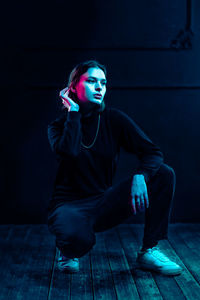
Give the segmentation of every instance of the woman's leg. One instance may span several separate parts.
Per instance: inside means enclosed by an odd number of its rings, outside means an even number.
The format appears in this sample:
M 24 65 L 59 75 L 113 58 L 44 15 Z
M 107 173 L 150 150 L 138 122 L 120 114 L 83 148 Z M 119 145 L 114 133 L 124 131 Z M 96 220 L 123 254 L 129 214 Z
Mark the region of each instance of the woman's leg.
M 158 241 L 162 239 L 168 239 L 168 228 L 174 196 L 176 183 L 176 176 L 174 170 L 170 166 L 166 164 L 162 164 L 160 168 L 156 174 L 152 179 L 147 185 L 148 189 L 148 193 L 150 201 L 149 204 L 149 208 L 145 212 L 145 222 L 143 242 L 143 249 L 151 247 L 157 244 Z
M 80 257 L 87 253 L 96 243 L 95 232 L 101 232 L 113 227 L 121 223 L 128 218 L 133 215 L 133 211 L 131 203 L 132 198 L 131 194 L 132 176 L 130 176 L 116 185 L 108 189 L 100 201 L 94 202 L 94 206 L 88 207 L 83 209 L 75 205 L 66 203 L 55 209 L 48 217 L 48 224 L 50 232 L 56 235 L 56 246 L 60 249 L 64 256 L 71 258 Z M 175 189 L 175 183 L 176 179 L 174 170 L 166 164 L 162 164 L 155 176 L 147 183 L 147 188 L 149 199 L 149 207 L 145 212 L 145 225 L 143 241 L 143 248 L 152 247 L 157 244 L 158 240 L 167 238 L 169 217 Z
M 143 248 L 152 247 L 157 244 L 158 240 L 166 238 L 167 240 L 168 225 L 172 202 L 174 195 L 176 178 L 174 170 L 168 165 L 163 163 L 160 167 L 155 176 L 151 178 L 147 184 L 147 188 L 149 199 L 149 207 L 145 211 L 145 225 L 143 243 Z M 93 227 L 96 232 L 104 231 L 121 223 L 130 216 L 134 216 L 131 204 L 132 197 L 131 195 L 132 175 L 118 184 L 108 189 L 105 193 L 101 206 L 97 209 L 94 220 Z
M 96 208 L 96 210 L 93 216 L 93 227 L 95 232 L 101 232 L 109 229 L 121 223 L 129 217 L 133 216 L 133 211 L 131 205 L 131 188 L 132 176 L 126 178 L 119 183 L 109 188 L 104 194 L 104 196 L 100 204 Z
M 74 257 L 78 258 L 84 255 L 93 247 L 96 242 L 95 234 L 94 234 L 90 218 L 80 211 L 77 207 L 67 203 L 56 208 L 53 212 L 49 214 L 48 219 L 48 226 L 49 230 L 52 234 L 56 236 L 56 245 L 63 255 L 69 258 L 74 258 Z

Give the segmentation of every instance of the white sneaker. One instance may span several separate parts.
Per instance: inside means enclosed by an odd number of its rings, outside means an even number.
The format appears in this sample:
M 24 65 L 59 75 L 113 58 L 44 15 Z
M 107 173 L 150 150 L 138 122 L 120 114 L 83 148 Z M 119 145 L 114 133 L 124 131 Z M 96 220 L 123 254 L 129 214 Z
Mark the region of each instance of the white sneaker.
M 136 261 L 141 268 L 143 269 L 152 270 L 165 275 L 179 275 L 182 271 L 183 269 L 178 265 L 174 262 L 173 262 L 160 251 L 158 246 L 154 246 L 156 247 L 145 249 L 147 250 L 141 251 L 141 250 L 138 252 Z
M 63 255 L 62 254 L 58 249 L 59 253 L 59 254 L 57 262 L 57 267 L 60 271 L 65 272 L 71 273 L 75 273 L 79 271 L 79 259 L 77 258 L 68 258 Z

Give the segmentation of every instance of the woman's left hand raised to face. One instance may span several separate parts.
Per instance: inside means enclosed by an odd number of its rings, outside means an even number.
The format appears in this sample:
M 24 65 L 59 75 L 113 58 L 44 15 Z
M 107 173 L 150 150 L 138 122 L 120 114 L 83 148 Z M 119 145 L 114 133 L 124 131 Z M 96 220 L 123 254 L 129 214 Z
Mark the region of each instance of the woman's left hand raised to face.
M 131 192 L 132 200 L 131 202 L 134 214 L 136 214 L 136 209 L 140 210 L 138 211 L 143 211 L 144 209 L 149 207 L 149 201 L 148 196 L 146 183 L 143 175 L 141 174 L 135 174 L 133 177 L 132 181 Z

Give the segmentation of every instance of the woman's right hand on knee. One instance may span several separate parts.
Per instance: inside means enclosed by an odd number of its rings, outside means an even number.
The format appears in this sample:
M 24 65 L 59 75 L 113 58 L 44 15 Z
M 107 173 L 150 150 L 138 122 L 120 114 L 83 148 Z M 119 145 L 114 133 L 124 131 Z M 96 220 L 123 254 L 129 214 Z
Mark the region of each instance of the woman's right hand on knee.
M 132 201 L 131 202 L 134 214 L 136 214 L 136 207 L 140 210 L 138 211 L 143 211 L 144 209 L 149 207 L 149 203 L 147 189 L 146 183 L 143 175 L 141 174 L 135 174 L 133 177 L 132 183 L 131 190 Z

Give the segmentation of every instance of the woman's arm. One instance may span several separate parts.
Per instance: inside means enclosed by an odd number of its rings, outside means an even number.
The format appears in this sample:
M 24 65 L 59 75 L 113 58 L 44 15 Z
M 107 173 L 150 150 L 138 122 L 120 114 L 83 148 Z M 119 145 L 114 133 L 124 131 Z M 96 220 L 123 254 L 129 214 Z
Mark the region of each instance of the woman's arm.
M 81 139 L 82 135 L 81 128 L 81 123 L 80 121 L 81 115 L 79 111 L 73 111 L 67 112 L 65 109 L 64 113 L 63 111 L 60 117 L 59 117 L 48 125 L 48 131 L 47 129 L 48 137 L 48 138 L 52 151 L 59 155 L 64 156 L 70 156 L 75 157 L 79 154 L 81 145 Z
M 113 118 L 114 116 L 116 130 L 118 130 L 119 140 L 120 146 L 124 148 L 128 153 L 134 153 L 138 157 L 140 161 L 140 165 L 137 169 L 136 174 L 143 174 L 146 182 L 150 179 L 150 177 L 154 176 L 163 162 L 164 158 L 163 154 L 158 146 L 153 143 L 150 139 L 134 121 L 128 115 L 116 108 L 112 108 L 113 112 Z

